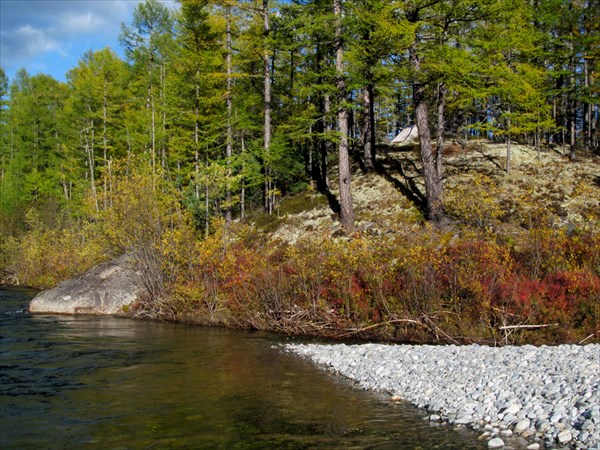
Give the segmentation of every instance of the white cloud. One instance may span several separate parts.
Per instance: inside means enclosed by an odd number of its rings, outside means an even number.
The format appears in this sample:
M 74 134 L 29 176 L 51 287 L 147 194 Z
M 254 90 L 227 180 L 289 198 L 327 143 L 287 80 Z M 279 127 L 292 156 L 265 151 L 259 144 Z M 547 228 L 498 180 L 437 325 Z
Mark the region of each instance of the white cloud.
M 130 21 L 133 9 L 142 0 L 0 0 L 0 64 L 9 74 L 21 67 L 37 72 L 36 68 L 47 66 L 54 67 L 53 60 L 58 64 L 69 64 L 73 68 L 78 58 L 89 48 L 81 48 L 85 46 L 99 48 L 110 46 L 116 47 L 121 23 Z
M 37 29 L 29 25 L 24 25 L 15 30 L 13 38 L 15 42 L 20 42 L 19 49 L 23 56 L 29 56 L 37 53 L 57 50 L 61 47 L 58 42 L 50 37 L 46 31 L 41 29 Z
M 96 16 L 90 12 L 80 14 L 72 14 L 66 15 L 60 18 L 59 21 L 58 29 L 56 30 L 57 34 L 66 35 L 73 33 L 91 33 L 99 31 L 104 27 L 110 27 L 110 24 L 106 24 L 106 19 L 100 16 Z
M 0 0 L 0 64 L 9 75 L 23 66 L 32 73 L 38 73 L 41 67 L 49 67 L 55 77 L 63 78 L 66 71 L 75 66 L 79 58 L 89 49 L 96 50 L 109 46 L 119 53 L 118 39 L 121 22 L 130 23 L 134 7 L 144 0 Z M 163 0 L 169 8 L 177 4 L 172 0 Z

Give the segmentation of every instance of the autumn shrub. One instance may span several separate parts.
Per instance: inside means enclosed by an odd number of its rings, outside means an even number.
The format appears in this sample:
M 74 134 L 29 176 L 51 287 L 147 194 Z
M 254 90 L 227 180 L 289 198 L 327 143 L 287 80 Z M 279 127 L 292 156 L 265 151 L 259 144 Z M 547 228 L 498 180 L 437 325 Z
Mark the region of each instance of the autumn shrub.
M 18 236 L 13 236 L 8 239 L 3 250 L 5 263 L 15 275 L 13 281 L 19 284 L 40 288 L 51 288 L 60 282 L 84 272 L 105 259 L 106 255 L 104 245 L 97 237 L 97 229 L 95 224 L 84 221 L 61 224 L 57 227 L 49 228 L 40 221 L 39 212 L 32 207 L 26 214 L 27 231 Z
M 517 275 L 503 283 L 498 293 L 498 301 L 506 306 L 513 317 L 514 325 L 526 324 L 543 325 L 548 327 L 544 332 L 545 337 L 554 341 L 571 341 L 586 334 L 599 332 L 600 278 L 595 274 L 583 270 L 561 271 L 547 275 L 540 279 L 533 279 Z
M 479 322 L 488 326 L 493 320 L 492 302 L 502 282 L 512 274 L 513 263 L 510 253 L 507 248 L 492 240 L 465 240 L 449 245 L 444 249 L 440 271 L 444 294 L 447 304 L 454 313 L 473 323 Z
M 400 311 L 417 317 L 422 316 L 430 317 L 435 309 L 438 302 L 442 295 L 442 284 L 438 275 L 442 256 L 440 250 L 430 245 L 417 243 L 401 250 L 396 248 L 396 260 L 394 266 L 394 289 L 392 294 L 396 297 L 396 306 Z
M 540 278 L 555 272 L 583 268 L 600 275 L 600 234 L 588 231 L 577 231 L 569 232 L 563 228 L 540 227 L 522 232 L 515 241 L 514 253 L 521 266 L 521 270 L 534 279 Z
M 101 201 L 106 207 L 92 213 L 93 220 L 99 225 L 100 232 L 112 256 L 129 254 L 133 257 L 140 272 L 147 294 L 144 307 L 139 310 L 140 314 L 156 317 L 168 317 L 174 314 L 170 301 L 175 285 L 183 281 L 180 274 L 186 264 L 186 260 L 191 256 L 189 249 L 193 247 L 195 240 L 191 217 L 188 212 L 181 207 L 181 194 L 165 178 L 160 170 L 152 169 L 144 159 L 132 157 L 115 163 L 113 179 L 111 181 L 111 189 Z
M 598 326 L 598 236 L 590 233 L 571 234 L 552 229 L 523 230 L 518 236 L 495 238 L 487 232 L 446 233 L 427 228 L 420 232 L 394 236 L 377 236 L 358 233 L 348 237 L 308 236 L 292 244 L 262 239 L 251 226 L 236 224 L 228 226 L 220 219 L 210 225 L 213 232 L 204 238 L 179 225 L 164 227 L 160 241 L 151 241 L 160 252 L 162 276 L 172 280 L 168 294 L 174 318 L 238 327 L 271 330 L 285 333 L 409 340 L 421 342 L 465 342 L 477 340 L 493 343 L 502 341 L 501 326 L 542 323 L 560 323 L 565 332 L 539 333 L 547 342 L 571 341 Z
M 456 219 L 483 230 L 488 230 L 498 223 L 498 219 L 502 216 L 503 212 L 499 200 L 501 191 L 496 182 L 491 178 L 483 174 L 472 172 L 464 181 L 460 182 L 448 192 L 446 206 L 449 214 Z

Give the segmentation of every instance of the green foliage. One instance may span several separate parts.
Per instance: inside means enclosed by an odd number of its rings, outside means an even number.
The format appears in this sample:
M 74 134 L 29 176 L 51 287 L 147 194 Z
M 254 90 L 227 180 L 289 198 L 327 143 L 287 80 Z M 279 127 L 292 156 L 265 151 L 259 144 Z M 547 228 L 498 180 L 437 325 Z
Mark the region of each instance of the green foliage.
M 466 335 L 498 342 L 497 325 L 555 321 L 569 332 L 561 336 L 550 331 L 543 339 L 570 340 L 597 329 L 598 257 L 596 186 L 582 179 L 562 188 L 548 208 L 533 182 L 507 177 L 502 181 L 464 166 L 458 183 L 447 182 L 446 206 L 456 238 L 425 226 L 415 208 L 397 215 L 412 232 L 395 236 L 308 237 L 295 245 L 265 242 L 260 236 L 278 228 L 287 216 L 326 202 L 306 188 L 315 186 L 331 195 L 326 174 L 337 164 L 333 147 L 339 139 L 337 108 L 348 107 L 354 156 L 359 160 L 365 119 L 364 92 L 373 89 L 377 140 L 385 142 L 404 126 L 414 123 L 413 87 L 422 85 L 430 127 L 458 139 L 464 146 L 471 135 L 534 142 L 541 155 L 543 144 L 577 142 L 581 148 L 598 149 L 598 20 L 598 6 L 591 2 L 499 0 L 403 1 L 360 0 L 345 3 L 343 35 L 349 96 L 339 104 L 336 83 L 332 5 L 330 1 L 270 2 L 270 30 L 266 34 L 260 2 L 184 0 L 173 11 L 157 0 L 137 4 L 131 24 L 122 24 L 121 40 L 128 62 L 123 61 L 110 49 L 86 52 L 63 84 L 45 75 L 31 76 L 23 69 L 10 81 L 0 69 L 0 260 L 23 283 L 47 287 L 106 258 L 129 252 L 138 260 L 151 296 L 131 312 L 172 319 L 191 314 L 211 322 L 289 332 L 448 341 Z M 264 149 L 264 62 L 271 69 L 271 144 Z M 419 183 L 402 163 L 398 185 L 420 202 Z M 265 199 L 275 199 L 274 215 L 263 214 Z M 501 192 L 518 185 L 519 193 L 499 201 Z M 357 214 L 377 222 L 377 210 Z M 241 226 L 235 220 L 255 222 L 257 229 Z

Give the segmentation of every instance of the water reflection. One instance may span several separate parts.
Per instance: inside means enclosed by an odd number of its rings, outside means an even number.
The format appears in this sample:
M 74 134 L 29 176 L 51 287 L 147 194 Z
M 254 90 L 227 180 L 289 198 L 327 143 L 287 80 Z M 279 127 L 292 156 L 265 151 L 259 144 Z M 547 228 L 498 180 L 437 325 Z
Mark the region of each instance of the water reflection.
M 7 308 L 14 312 L 27 297 L 0 292 L 2 361 L 0 376 L 0 448 L 225 448 L 249 449 L 276 448 L 388 448 L 392 449 L 437 448 L 452 449 L 485 448 L 472 432 L 432 426 L 421 418 L 422 414 L 410 406 L 389 404 L 384 396 L 358 390 L 347 381 L 335 378 L 302 359 L 282 352 L 279 345 L 286 339 L 268 334 L 132 321 L 112 318 L 6 315 Z

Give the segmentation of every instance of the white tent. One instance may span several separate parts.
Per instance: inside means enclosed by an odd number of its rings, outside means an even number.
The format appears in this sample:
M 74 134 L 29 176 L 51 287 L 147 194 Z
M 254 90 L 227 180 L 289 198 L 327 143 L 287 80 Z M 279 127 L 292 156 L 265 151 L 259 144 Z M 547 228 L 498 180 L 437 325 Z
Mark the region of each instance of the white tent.
M 419 141 L 418 128 L 414 125 L 404 128 L 391 142 L 391 144 L 400 146 L 407 145 L 417 144 Z

